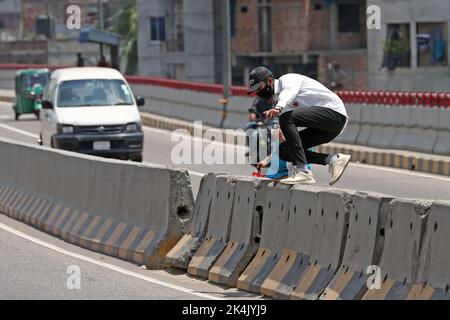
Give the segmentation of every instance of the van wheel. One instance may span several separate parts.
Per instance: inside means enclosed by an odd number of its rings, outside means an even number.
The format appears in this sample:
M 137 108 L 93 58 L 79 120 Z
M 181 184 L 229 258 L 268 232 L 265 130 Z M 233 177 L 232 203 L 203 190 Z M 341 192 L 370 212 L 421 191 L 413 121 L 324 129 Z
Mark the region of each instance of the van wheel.
M 143 160 L 143 155 L 141 154 L 133 154 L 135 155 L 130 155 L 129 158 L 131 161 L 136 162 L 142 162 Z

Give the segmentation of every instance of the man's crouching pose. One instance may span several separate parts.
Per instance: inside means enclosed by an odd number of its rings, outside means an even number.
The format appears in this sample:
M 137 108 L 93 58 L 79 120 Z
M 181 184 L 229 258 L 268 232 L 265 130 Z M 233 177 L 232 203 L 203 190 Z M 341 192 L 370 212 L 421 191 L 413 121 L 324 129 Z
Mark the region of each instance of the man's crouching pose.
M 299 74 L 287 74 L 276 80 L 270 70 L 264 67 L 258 67 L 251 71 L 249 78 L 250 84 L 248 94 L 255 92 L 259 96 L 271 102 L 276 107 L 264 113 L 271 118 L 279 116 L 280 127 L 286 140 L 279 147 L 280 158 L 285 161 L 292 162 L 294 169 L 291 176 L 280 181 L 286 184 L 314 184 L 315 180 L 307 165 L 309 163 L 321 165 L 329 165 L 331 176 L 330 185 L 336 183 L 342 175 L 350 160 L 350 156 L 342 154 L 330 155 L 313 152 L 306 149 L 330 142 L 344 130 L 348 117 L 344 104 L 338 96 L 317 81 Z M 307 129 L 298 131 L 299 127 Z

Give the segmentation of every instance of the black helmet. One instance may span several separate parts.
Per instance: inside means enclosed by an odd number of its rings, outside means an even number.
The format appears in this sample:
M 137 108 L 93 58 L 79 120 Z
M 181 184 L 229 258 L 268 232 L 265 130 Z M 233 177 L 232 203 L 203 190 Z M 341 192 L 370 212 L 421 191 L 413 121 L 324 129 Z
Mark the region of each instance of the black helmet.
M 252 70 L 249 75 L 249 88 L 247 92 L 248 95 L 252 92 L 256 91 L 259 87 L 261 82 L 272 76 L 273 78 L 273 73 L 267 68 L 263 66 L 261 66 Z

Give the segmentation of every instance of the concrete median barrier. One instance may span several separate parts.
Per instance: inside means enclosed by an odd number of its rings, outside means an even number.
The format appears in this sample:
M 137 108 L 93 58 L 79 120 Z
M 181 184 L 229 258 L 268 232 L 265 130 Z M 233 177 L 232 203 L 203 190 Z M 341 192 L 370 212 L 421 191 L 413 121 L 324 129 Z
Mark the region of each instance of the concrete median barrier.
M 410 132 L 407 148 L 411 150 L 421 152 L 428 153 L 432 153 L 438 137 L 439 108 L 430 108 L 418 107 L 420 108 L 412 107 L 412 116 L 413 126 Z
M 450 252 L 448 248 L 449 243 L 450 225 L 450 201 L 437 201 L 432 204 L 429 212 L 423 247 L 420 254 L 419 269 L 417 280 L 415 284 L 411 287 L 406 299 L 423 300 L 450 300 Z
M 349 226 L 342 264 L 322 295 L 321 294 L 320 299 L 329 300 L 351 300 L 360 299 L 368 289 L 367 282 L 371 273 L 367 272 L 368 268 L 379 265 L 384 243 L 384 236 L 389 208 L 389 204 L 393 197 L 375 193 L 369 193 L 357 192 L 353 197 L 349 220 Z
M 349 215 L 352 202 L 353 191 L 340 190 L 336 189 L 319 191 L 314 229 L 310 256 L 308 267 L 300 276 L 291 295 L 291 299 L 303 299 L 312 300 L 317 299 L 326 288 L 339 268 L 341 264 L 347 237 Z
M 211 206 L 208 223 L 206 235 L 197 251 L 190 261 L 187 270 L 189 274 L 200 277 L 207 278 L 210 270 L 226 246 L 228 241 L 230 230 L 232 211 L 235 193 L 234 182 L 231 176 L 218 176 L 216 179 L 216 184 L 214 192 L 212 195 Z
M 423 201 L 403 199 L 394 199 L 390 204 L 390 208 L 388 218 L 382 255 L 379 267 L 380 274 L 379 283 L 375 282 L 372 290 L 368 290 L 364 295 L 362 299 L 367 300 L 402 300 L 407 298 L 409 293 L 416 282 L 419 265 L 419 255 L 422 249 L 423 237 L 427 221 L 428 213 L 431 203 L 428 201 Z
M 0 139 L 0 189 L 0 210 L 4 213 L 72 243 L 109 255 L 118 257 L 153 268 L 164 267 L 163 259 L 167 253 L 183 235 L 192 215 L 193 200 L 189 177 L 186 171 L 162 166 L 153 166 L 100 158 L 36 147 L 6 140 Z
M 217 261 L 211 269 L 208 278 L 211 281 L 229 286 L 235 288 L 238 278 L 255 255 L 259 246 L 262 218 L 263 220 L 262 203 L 264 201 L 266 186 L 271 181 L 245 177 L 235 177 L 235 193 L 232 216 L 230 235 L 227 245 Z
M 410 131 L 413 126 L 412 111 L 412 107 L 408 106 L 399 106 L 395 118 L 396 134 L 393 141 L 391 147 L 399 149 L 406 148 L 409 144 L 409 139 Z
M 168 253 L 166 256 L 166 261 L 170 266 L 185 269 L 187 269 L 190 261 L 200 246 L 206 234 L 209 219 L 212 196 L 215 194 L 216 180 L 217 174 L 210 173 L 202 177 L 199 190 L 195 204 L 192 219 L 188 231 Z
M 439 110 L 438 131 L 438 135 L 437 140 L 433 148 L 433 153 L 446 155 L 450 155 L 450 108 L 440 108 Z
M 347 125 L 345 129 L 334 141 L 341 143 L 355 144 L 360 130 L 361 116 L 361 110 L 364 106 L 360 104 L 346 104 L 346 107 L 349 118 Z
M 265 190 L 263 189 L 265 199 L 262 204 L 260 209 L 263 217 L 261 231 L 261 237 L 258 251 L 250 263 L 237 280 L 237 287 L 244 290 L 259 293 L 261 286 L 275 266 L 280 258 L 286 241 L 286 232 L 288 224 L 288 218 L 290 195 L 290 191 L 288 186 L 278 185 L 274 187 L 270 186 Z
M 370 137 L 368 141 L 368 145 L 374 147 L 385 148 L 389 148 L 392 144 L 395 137 L 396 132 L 395 121 L 398 110 L 398 106 L 386 106 L 383 105 L 379 106 L 373 106 L 374 110 L 373 111 L 374 118 L 373 121 L 373 125 Z
M 306 270 L 309 264 L 313 245 L 313 237 L 317 214 L 317 207 L 319 191 L 324 189 L 312 187 L 304 187 L 294 186 L 291 190 L 291 197 L 287 219 L 288 222 L 285 233 L 280 235 L 286 238 L 286 242 L 282 250 L 281 256 L 277 263 L 262 284 L 261 289 L 261 293 L 268 296 L 279 299 L 289 299 L 300 277 Z
M 373 106 L 363 105 L 361 109 L 361 120 L 360 129 L 356 140 L 356 144 L 361 145 L 368 145 L 368 144 L 372 130 L 373 123 L 374 119 L 374 108 L 377 106 Z

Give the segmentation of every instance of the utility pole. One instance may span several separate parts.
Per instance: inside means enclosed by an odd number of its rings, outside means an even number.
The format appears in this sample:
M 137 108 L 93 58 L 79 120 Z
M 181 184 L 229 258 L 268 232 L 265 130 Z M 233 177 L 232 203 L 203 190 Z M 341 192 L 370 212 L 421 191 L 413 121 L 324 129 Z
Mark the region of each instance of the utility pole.
M 102 0 L 97 0 L 98 9 L 99 21 L 99 27 L 100 31 L 104 31 L 104 20 L 103 9 Z M 100 57 L 103 56 L 103 46 L 104 45 L 100 44 Z
M 223 128 L 224 122 L 227 116 L 227 109 L 229 101 L 229 97 L 231 96 L 231 84 L 232 80 L 231 71 L 231 33 L 230 27 L 231 23 L 230 18 L 230 0 L 221 0 L 222 24 L 222 81 L 224 89 L 223 95 L 223 99 L 219 100 L 223 106 L 221 123 L 220 124 L 220 128 Z

